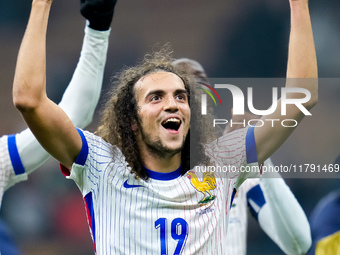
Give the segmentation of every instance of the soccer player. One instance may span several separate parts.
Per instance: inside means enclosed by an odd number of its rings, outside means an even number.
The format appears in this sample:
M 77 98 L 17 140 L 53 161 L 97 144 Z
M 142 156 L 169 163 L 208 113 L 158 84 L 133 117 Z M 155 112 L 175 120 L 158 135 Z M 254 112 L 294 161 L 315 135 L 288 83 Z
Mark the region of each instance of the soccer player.
M 45 44 L 41 33 L 26 33 L 26 43 L 20 49 L 13 89 L 14 104 L 19 109 L 32 131 L 44 148 L 62 164 L 63 172 L 76 182 L 86 202 L 89 221 L 97 254 L 225 254 L 225 224 L 228 219 L 226 212 L 233 196 L 233 190 L 253 173 L 238 171 L 229 174 L 215 173 L 203 170 L 209 164 L 216 166 L 233 166 L 238 170 L 246 167 L 258 169 L 258 162 L 264 162 L 288 137 L 294 129 L 264 124 L 261 128 L 247 128 L 238 130 L 211 142 L 206 139 L 209 134 L 203 129 L 210 126 L 204 125 L 188 76 L 172 65 L 173 60 L 164 50 L 145 57 L 143 62 L 122 72 L 117 79 L 118 86 L 114 88 L 104 110 L 100 126 L 95 134 L 75 128 L 61 108 L 48 99 L 45 92 L 45 61 L 43 57 L 34 63 L 36 72 L 31 72 L 30 57 L 26 52 L 33 51 L 43 56 Z M 299 86 L 311 91 L 311 99 L 302 106 L 309 110 L 317 103 L 317 71 L 316 58 L 307 0 L 290 1 L 291 11 L 291 33 L 287 74 L 287 78 L 310 78 L 302 84 L 298 83 L 302 79 L 287 79 L 286 87 Z M 35 23 L 46 22 L 51 4 L 50 2 L 34 0 L 41 5 L 34 10 L 44 14 L 29 21 Z M 299 123 L 305 115 L 293 105 L 289 105 L 285 118 L 296 119 Z M 267 117 L 282 120 L 280 108 Z M 291 93 L 288 98 L 299 97 L 299 94 Z M 197 138 L 190 140 L 190 134 L 196 134 Z M 190 154 L 190 146 L 194 153 Z
M 261 227 L 272 240 L 287 254 L 305 254 L 311 246 L 311 235 L 308 220 L 303 210 L 293 194 L 279 173 L 265 173 L 260 178 L 246 179 L 237 191 L 230 212 L 227 232 L 226 247 L 226 254 L 231 255 L 239 255 L 246 254 L 246 248 L 248 219 L 248 211 L 255 218 Z M 207 75 L 202 65 L 198 62 L 194 60 L 186 58 L 174 60 L 173 64 L 185 72 L 194 76 L 195 82 L 208 83 Z M 233 126 L 230 121 L 224 132 L 226 134 L 245 126 L 236 123 L 247 122 L 252 119 L 258 119 L 258 116 L 246 112 L 245 115 L 232 115 Z M 266 167 L 274 166 L 269 158 L 264 163 Z
M 81 5 L 81 11 L 83 15 L 87 20 L 87 24 L 85 28 L 85 34 L 80 58 L 76 69 L 59 105 L 66 113 L 75 126 L 86 127 L 91 121 L 100 96 L 109 38 L 112 15 L 109 10 L 113 10 L 112 4 L 116 1 L 108 0 L 104 1 L 94 0 L 89 5 L 89 1 L 84 1 Z M 27 179 L 27 175 L 43 164 L 50 156 L 41 146 L 28 128 L 19 134 L 5 135 L 0 138 L 0 205 L 3 192 L 11 186 L 20 181 Z M 32 56 L 31 63 L 26 63 L 32 66 L 32 74 L 39 71 L 34 64 L 35 60 L 39 58 L 43 53 L 41 52 L 28 51 L 24 53 Z M 27 29 L 28 32 L 35 33 L 39 32 L 44 38 L 46 27 L 46 23 L 42 23 L 42 27 L 30 24 Z M 42 1 L 33 1 L 32 12 L 32 16 L 36 19 L 44 13 L 37 10 L 43 6 Z M 22 47 L 28 47 L 26 37 L 22 41 Z M 104 6 L 106 9 L 104 14 L 100 9 Z M 107 17 L 104 22 L 101 17 Z

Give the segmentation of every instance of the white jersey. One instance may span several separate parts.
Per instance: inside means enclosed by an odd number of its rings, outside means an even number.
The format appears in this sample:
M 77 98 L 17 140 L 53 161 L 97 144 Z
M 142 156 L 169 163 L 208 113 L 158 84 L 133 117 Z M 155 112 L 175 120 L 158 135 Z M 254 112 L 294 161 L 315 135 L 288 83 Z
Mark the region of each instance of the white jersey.
M 181 176 L 181 168 L 171 173 L 160 173 L 147 170 L 150 179 L 146 181 L 136 178 L 131 174 L 123 155 L 118 149 L 113 158 L 112 153 L 112 146 L 99 137 L 91 133 L 79 131 L 83 140 L 83 147 L 77 159 L 73 165 L 69 178 L 75 181 L 83 195 L 86 205 L 89 223 L 97 254 L 158 254 L 225 254 L 225 235 L 229 208 L 233 195 L 233 191 L 242 178 L 248 177 L 248 173 L 242 176 L 237 172 L 230 175 L 223 173 L 201 173 L 190 171 Z M 221 138 L 218 143 L 216 141 L 208 145 L 206 151 L 214 164 L 232 165 L 240 169 L 242 165 L 257 166 L 257 162 L 251 160 L 257 158 L 252 128 L 236 131 Z M 259 176 L 257 170 L 255 176 Z
M 247 236 L 248 218 L 249 210 L 248 206 L 247 195 L 248 191 L 255 186 L 259 184 L 259 178 L 255 178 L 253 179 L 247 179 L 240 187 L 237 191 L 230 210 L 229 223 L 227 233 L 226 243 L 227 251 L 225 254 L 230 255 L 246 255 Z
M 291 191 L 284 181 L 279 173 L 267 173 L 262 174 L 261 178 L 247 179 L 240 187 L 237 192 L 230 211 L 229 223 L 226 242 L 227 246 L 225 255 L 245 255 L 247 250 L 247 236 L 248 218 L 249 212 L 256 219 L 263 230 L 281 249 L 286 254 L 305 254 L 308 250 L 311 244 L 311 237 L 309 225 L 307 218 L 303 210 Z M 264 167 L 274 166 L 269 158 L 264 163 Z
M 0 139 L 0 170 L 1 168 L 0 175 L 0 206 L 2 199 L 2 195 L 7 188 L 11 186 L 17 182 L 27 179 L 27 175 L 26 174 L 17 149 L 14 134 L 9 136 L 2 136 Z

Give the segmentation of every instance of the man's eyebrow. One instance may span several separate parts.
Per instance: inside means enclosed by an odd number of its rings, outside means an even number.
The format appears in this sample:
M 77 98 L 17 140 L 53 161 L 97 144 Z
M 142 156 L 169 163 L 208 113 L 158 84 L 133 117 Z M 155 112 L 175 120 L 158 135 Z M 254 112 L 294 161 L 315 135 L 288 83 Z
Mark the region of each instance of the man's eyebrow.
M 184 89 L 177 89 L 174 94 L 176 95 L 181 94 L 188 94 L 188 92 Z
M 153 90 L 148 92 L 146 95 L 146 97 L 149 97 L 151 95 L 164 95 L 165 93 L 165 91 L 160 89 L 156 89 L 158 90 Z
M 166 92 L 164 90 L 158 89 L 157 90 L 153 90 L 148 92 L 146 95 L 146 97 L 149 97 L 151 95 L 164 95 Z M 188 92 L 184 89 L 177 89 L 176 91 L 175 89 L 174 95 L 183 94 L 188 94 Z

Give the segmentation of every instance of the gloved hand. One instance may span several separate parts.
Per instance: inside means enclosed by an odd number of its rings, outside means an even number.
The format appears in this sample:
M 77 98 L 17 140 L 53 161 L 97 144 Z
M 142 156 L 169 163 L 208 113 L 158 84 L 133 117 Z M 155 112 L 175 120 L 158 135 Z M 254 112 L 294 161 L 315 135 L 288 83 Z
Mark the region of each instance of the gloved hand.
M 117 0 L 80 0 L 80 11 L 83 16 L 89 21 L 89 27 L 96 30 L 103 31 L 108 30 L 110 27 L 113 16 L 114 10 L 114 8 L 117 2 Z

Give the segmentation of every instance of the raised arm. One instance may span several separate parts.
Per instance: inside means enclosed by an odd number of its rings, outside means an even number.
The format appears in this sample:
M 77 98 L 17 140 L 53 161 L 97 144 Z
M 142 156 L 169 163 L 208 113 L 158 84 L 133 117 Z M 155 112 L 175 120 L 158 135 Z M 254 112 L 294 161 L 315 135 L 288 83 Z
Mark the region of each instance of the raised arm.
M 62 162 L 65 166 L 70 167 L 77 156 L 82 146 L 82 141 L 76 129 L 64 111 L 46 96 L 46 34 L 48 19 L 52 1 L 40 0 L 33 0 L 30 16 L 23 40 L 21 44 L 18 56 L 13 86 L 13 98 L 15 106 L 20 110 L 29 127 L 38 140 L 48 152 Z
M 62 163 L 68 167 L 76 157 L 81 147 L 81 140 L 71 122 L 80 127 L 84 127 L 90 123 L 100 94 L 101 87 L 108 43 L 109 29 L 112 18 L 115 1 L 89 1 L 82 1 L 81 6 L 82 15 L 88 20 L 89 27 L 85 27 L 85 36 L 81 56 L 71 82 L 60 104 L 70 118 L 66 116 L 62 110 L 46 97 L 45 86 L 45 44 L 46 30 L 49 11 L 52 1 L 35 0 L 32 4 L 32 8 L 29 23 L 19 52 L 13 90 L 14 103 L 22 113 L 33 132 L 45 148 Z M 39 153 L 45 153 L 31 138 L 32 145 L 23 144 L 22 149 L 18 148 L 20 155 L 24 155 L 23 161 L 24 165 L 28 165 L 30 169 L 37 164 L 36 158 L 28 157 L 31 146 L 39 148 Z M 32 136 L 28 131 L 24 131 L 18 138 L 18 142 L 26 140 Z M 108 5 L 104 14 L 96 11 L 98 3 Z
M 77 67 L 59 105 L 67 114 L 75 126 L 82 128 L 86 127 L 92 120 L 93 115 L 99 99 L 103 80 L 104 68 L 106 60 L 110 30 L 100 31 L 92 29 L 86 26 L 84 39 L 82 49 Z M 16 146 L 21 160 L 26 173 L 30 173 L 43 164 L 50 156 L 41 146 L 29 129 L 27 129 L 16 135 L 16 144 L 9 144 L 9 146 Z
M 317 63 L 311 23 L 308 5 L 308 0 L 290 0 L 291 24 L 289 47 L 286 88 L 296 87 L 306 89 L 310 92 L 311 97 L 309 101 L 302 104 L 308 111 L 318 102 Z M 299 124 L 305 115 L 302 111 L 293 104 L 287 104 L 286 111 L 286 115 L 281 115 L 281 98 L 278 103 L 278 107 L 272 114 L 262 117 L 263 122 L 257 124 L 265 123 L 261 128 L 255 128 L 255 138 L 257 149 L 258 162 L 262 162 L 266 159 L 280 147 L 293 131 L 297 127 L 285 127 L 280 124 L 283 119 L 293 119 Z M 287 99 L 297 99 L 306 97 L 303 93 L 291 93 L 287 93 Z M 272 124 L 272 119 L 277 120 L 275 125 Z

